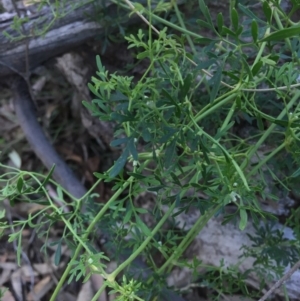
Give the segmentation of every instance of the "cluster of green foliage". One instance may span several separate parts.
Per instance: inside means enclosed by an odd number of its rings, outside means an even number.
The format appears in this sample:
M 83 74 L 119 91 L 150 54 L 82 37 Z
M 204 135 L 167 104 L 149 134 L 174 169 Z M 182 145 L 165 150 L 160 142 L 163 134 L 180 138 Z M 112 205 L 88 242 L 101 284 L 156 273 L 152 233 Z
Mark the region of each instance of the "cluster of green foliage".
M 228 25 L 221 12 L 214 21 L 204 0 L 198 0 L 198 20 L 186 22 L 176 3 L 159 2 L 155 4 L 149 0 L 146 5 L 115 2 L 120 6 L 146 18 L 149 22 L 147 27 L 125 37 L 130 48 L 134 49 L 138 61 L 148 61 L 148 67 L 140 79 L 107 72 L 98 55 L 96 59 L 98 70 L 88 86 L 96 98 L 91 102 L 83 102 L 93 116 L 115 123 L 115 136 L 111 145 L 122 150 L 121 155 L 107 172 L 95 174 L 99 181 L 112 182 L 114 194 L 105 205 L 95 205 L 91 194 L 93 190 L 79 200 L 73 198 L 73 203 L 65 203 L 67 193 L 57 184 L 58 197 L 65 205 L 74 209 L 67 213 L 53 203 L 45 187 L 51 175 L 45 176 L 13 169 L 1 176 L 1 199 L 9 199 L 12 205 L 17 198 L 46 205 L 44 209 L 24 221 L 17 221 L 13 226 L 15 232 L 10 235 L 10 241 L 18 240 L 18 259 L 22 248 L 21 233 L 25 226 L 34 228 L 39 235 L 48 235 L 48 228 L 63 220 L 65 230 L 60 240 L 53 243 L 57 246 L 55 257 L 56 265 L 61 261 L 61 244 L 67 244 L 72 251 L 72 258 L 50 299 L 54 301 L 59 291 L 66 281 L 88 279 L 92 273 L 100 273 L 106 281 L 92 300 L 96 300 L 107 287 L 117 294 L 117 300 L 153 300 L 163 293 L 166 277 L 175 265 L 185 266 L 196 272 L 203 265 L 200 261 L 188 262 L 181 256 L 189 245 L 212 217 L 221 212 L 227 204 L 234 203 L 236 212 L 225 217 L 225 222 L 235 222 L 242 232 L 251 218 L 257 229 L 257 237 L 251 237 L 253 248 L 245 248 L 244 256 L 256 257 L 253 269 L 241 274 L 237 267 L 227 267 L 221 262 L 219 267 L 208 267 L 203 285 L 213 291 L 215 300 L 223 295 L 238 292 L 251 297 L 246 284 L 247 274 L 256 272 L 263 286 L 266 276 L 283 275 L 282 266 L 297 261 L 300 249 L 299 240 L 285 240 L 280 230 L 275 230 L 266 222 L 269 215 L 262 211 L 257 197 L 278 200 L 276 196 L 265 189 L 270 183 L 285 193 L 295 188 L 300 177 L 299 152 L 300 123 L 299 82 L 299 23 L 292 22 L 291 17 L 300 6 L 297 0 L 292 1 L 291 11 L 287 13 L 280 7 L 279 0 L 263 1 L 261 15 L 236 1 L 230 1 Z M 174 218 L 192 207 L 199 209 L 202 215 L 187 232 L 179 231 Z M 99 229 L 110 237 L 109 246 L 114 252 L 114 257 L 95 250 L 89 239 Z M 139 256 L 143 256 L 152 272 L 146 280 L 135 271 L 135 280 L 128 268 Z M 134 199 L 145 191 L 156 193 L 155 208 L 150 211 L 136 206 Z M 287 221 L 299 238 L 299 213 L 296 209 Z M 250 137 L 239 137 L 236 129 L 246 123 L 256 130 Z M 119 261 L 118 267 L 111 273 L 106 273 L 106 263 L 111 258 Z M 151 215 L 154 225 L 153 229 L 143 221 L 143 214 Z M 152 254 L 158 254 L 164 259 L 161 265 L 156 264 Z M 88 202 L 87 212 L 81 213 L 82 202 Z M 267 145 L 269 150 L 262 155 L 260 150 Z M 123 250 L 129 250 L 130 255 L 124 258 Z M 204 30 L 208 32 L 208 36 L 199 35 Z M 162 226 L 169 221 L 168 228 Z M 164 19 L 158 15 L 165 13 Z

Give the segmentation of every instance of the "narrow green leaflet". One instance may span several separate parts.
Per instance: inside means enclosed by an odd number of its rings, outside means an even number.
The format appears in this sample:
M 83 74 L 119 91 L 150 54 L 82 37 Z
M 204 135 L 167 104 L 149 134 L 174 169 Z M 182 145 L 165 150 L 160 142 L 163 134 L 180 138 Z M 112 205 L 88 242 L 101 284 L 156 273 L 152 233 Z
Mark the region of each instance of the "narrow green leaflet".
M 173 98 L 169 93 L 167 90 L 163 89 L 162 90 L 162 95 L 166 97 L 175 107 L 175 113 L 177 117 L 180 117 L 180 113 L 181 111 L 179 106 L 178 105 L 178 101 Z
M 50 170 L 48 174 L 44 180 L 43 181 L 40 187 L 39 186 L 39 190 L 41 187 L 45 187 L 46 183 L 47 184 L 53 173 L 55 168 L 55 164 L 54 163 Z
M 231 22 L 233 27 L 235 31 L 237 31 L 239 24 L 239 19 L 238 14 L 235 8 L 234 7 L 231 11 Z
M 215 140 L 219 140 L 222 136 L 226 134 L 230 128 L 234 125 L 234 123 L 236 122 L 232 121 L 224 127 L 218 129 L 216 134 L 214 138 Z
M 145 214 L 149 212 L 150 211 L 144 208 L 135 208 L 135 211 L 141 214 Z
M 239 228 L 242 232 L 244 230 L 247 224 L 248 218 L 247 213 L 245 209 L 240 209 L 240 219 Z
M 206 69 L 213 65 L 214 63 L 215 65 L 216 59 L 210 59 L 203 61 L 199 60 L 196 58 L 195 60 L 197 64 L 197 67 L 194 69 L 197 70 Z
M 63 194 L 62 187 L 61 186 L 57 186 L 56 192 L 57 190 L 58 199 L 63 200 L 64 198 L 63 199 Z
M 149 236 L 151 235 L 151 231 L 150 230 L 146 225 L 140 218 L 137 214 L 136 217 L 135 215 L 137 225 L 139 226 L 142 231 L 144 235 Z
M 291 176 L 292 178 L 296 178 L 296 177 L 300 176 L 300 168 L 298 168 L 298 170 L 294 172 Z
M 20 234 L 21 236 L 20 232 L 21 231 L 9 234 L 9 237 L 8 242 L 12 242 L 19 238 Z
M 3 210 L 0 210 L 0 219 L 3 219 L 5 216 L 6 212 L 3 208 Z M 5 225 L 7 223 L 2 223 L 2 225 Z
M 193 79 L 192 74 L 189 73 L 184 80 L 184 84 L 182 86 L 181 84 L 180 90 L 179 97 L 181 101 L 184 101 L 184 99 L 188 93 L 189 90 L 191 86 L 192 82 Z
M 101 98 L 101 96 L 95 88 L 91 83 L 88 83 L 88 87 L 91 92 L 96 96 L 100 98 Z
M 175 155 L 177 139 L 174 138 L 171 143 L 167 146 L 165 154 L 165 164 L 164 164 L 166 168 L 169 168 L 173 162 L 174 157 Z
M 117 92 L 112 93 L 110 97 L 110 101 L 128 101 L 128 97 L 119 91 L 115 91 Z
M 125 138 L 121 138 L 113 140 L 110 144 L 110 146 L 115 147 L 125 143 L 129 140 L 128 139 L 126 136 Z
M 100 71 L 99 75 L 102 80 L 105 81 L 105 77 L 100 73 L 104 73 L 103 74 L 105 73 L 105 68 L 102 64 L 101 59 L 99 55 L 97 55 L 96 58 L 96 63 L 99 71 Z
M 300 25 L 296 25 L 288 28 L 282 29 L 272 33 L 269 35 L 258 41 L 261 42 L 280 41 L 285 39 L 300 35 Z
M 170 174 L 175 184 L 176 184 L 181 187 L 182 186 L 179 179 L 174 172 L 171 172 Z
M 224 25 L 224 22 L 222 13 L 220 12 L 217 16 L 217 24 L 219 33 L 221 33 L 222 29 Z
M 258 39 L 258 25 L 256 21 L 257 20 L 252 20 L 251 27 L 251 31 L 252 37 L 254 42 L 256 43 Z
M 219 89 L 221 80 L 222 72 L 222 68 L 219 66 L 217 69 L 216 73 L 214 75 L 211 79 L 210 82 L 212 85 L 212 89 L 210 95 L 210 102 L 212 103 L 215 99 Z
M 23 249 L 22 246 L 22 237 L 21 233 L 23 229 L 20 231 L 20 235 L 18 237 L 17 253 L 17 260 L 18 266 L 21 266 L 21 253 Z
M 223 26 L 222 29 L 221 34 L 223 35 L 227 35 L 231 36 L 235 38 L 237 37 L 237 34 L 227 27 L 225 26 Z
M 262 61 L 258 61 L 253 67 L 251 71 L 252 71 L 252 73 L 253 77 L 257 75 L 263 65 L 263 62 Z
M 177 131 L 178 130 L 171 127 L 165 127 L 164 129 L 165 135 L 160 138 L 159 143 L 166 143 L 168 141 L 172 139 L 170 139 Z
M 272 15 L 272 10 L 269 5 L 268 2 L 269 1 L 264 1 L 263 4 L 263 11 L 266 17 L 269 24 L 271 23 Z
M 128 147 L 126 147 L 123 152 L 119 158 L 115 163 L 112 169 L 109 174 L 110 177 L 113 178 L 117 176 L 123 168 L 125 166 L 127 159 L 129 155 L 129 151 Z
M 198 24 L 202 27 L 206 28 L 211 29 L 211 28 L 210 24 L 200 19 L 198 21 L 197 19 L 197 24 Z
M 257 125 L 260 131 L 263 131 L 264 129 L 264 125 L 261 117 L 259 114 L 255 117 L 257 117 Z
M 256 20 L 258 22 L 265 24 L 265 21 L 262 20 L 256 15 L 248 8 L 239 3 L 238 6 L 239 10 L 241 10 L 241 11 L 252 19 Z
M 129 140 L 127 145 L 130 152 L 132 156 L 135 161 L 138 161 L 138 152 L 137 152 L 135 144 L 134 139 L 132 136 Z
M 55 265 L 58 266 L 60 262 L 61 256 L 61 240 L 59 240 L 55 253 L 54 260 Z
M 118 114 L 120 113 L 113 112 L 111 115 L 111 117 L 112 119 L 117 121 L 121 123 L 129 121 L 136 121 L 136 117 L 130 113 L 128 112 L 127 111 L 128 115 Z
M 209 26 L 210 26 L 209 28 L 213 30 L 215 30 L 213 25 L 209 11 L 207 6 L 204 1 L 205 0 L 199 0 L 199 6 L 201 11 L 208 22 Z
M 128 211 L 127 211 L 123 220 L 124 225 L 125 224 L 128 223 L 131 218 L 133 212 L 131 206 Z
M 18 179 L 17 184 L 17 189 L 20 194 L 22 191 L 22 190 L 24 183 L 23 178 L 21 175 Z
M 128 176 L 129 175 L 135 178 L 136 179 L 140 180 L 147 179 L 147 176 L 145 176 L 141 174 L 130 172 L 128 172 Z

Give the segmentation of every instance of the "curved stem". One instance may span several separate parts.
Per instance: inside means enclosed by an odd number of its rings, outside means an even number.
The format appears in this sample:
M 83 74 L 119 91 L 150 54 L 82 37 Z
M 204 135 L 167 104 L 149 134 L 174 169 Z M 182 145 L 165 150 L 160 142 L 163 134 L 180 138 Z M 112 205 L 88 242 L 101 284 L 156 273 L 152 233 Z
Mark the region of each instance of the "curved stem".
M 107 276 L 107 280 L 110 281 L 114 281 L 115 277 L 126 267 L 141 253 L 152 239 L 154 236 L 166 221 L 174 210 L 176 204 L 176 200 L 170 207 L 163 217 L 156 226 L 151 232 L 151 233 L 147 238 L 135 252 L 125 261 L 121 264 L 119 266 L 115 271 L 108 275 Z
M 96 225 L 112 203 L 117 199 L 124 190 L 128 187 L 130 183 L 134 178 L 130 177 L 116 192 L 105 205 L 92 221 L 91 223 L 82 237 L 82 241 L 85 241 Z M 59 292 L 70 272 L 72 267 L 70 263 L 69 263 L 63 274 L 60 279 L 51 297 L 50 301 L 55 301 L 57 296 Z M 79 244 L 76 249 L 72 258 L 72 260 L 77 258 L 79 255 L 83 247 L 83 244 Z
M 157 274 L 161 274 L 168 266 L 172 267 L 171 263 L 178 259 L 186 249 L 187 247 L 195 237 L 204 227 L 211 218 L 212 217 L 218 212 L 223 205 L 224 204 L 219 204 L 214 208 L 207 212 L 199 218 L 182 241 L 177 248 L 177 249 L 159 269 L 158 268 Z
M 249 160 L 256 152 L 262 144 L 273 131 L 274 129 L 277 125 L 276 123 L 273 123 L 264 133 L 261 137 L 256 143 L 250 150 L 247 154 L 247 158 L 243 161 L 240 168 L 242 169 L 246 168 L 247 164 L 251 161 Z M 294 104 L 295 102 L 299 100 L 300 96 L 300 91 L 297 91 L 293 97 L 287 105 L 278 116 L 278 117 L 275 119 L 280 120 L 284 117 L 284 115 L 288 113 L 288 112 Z

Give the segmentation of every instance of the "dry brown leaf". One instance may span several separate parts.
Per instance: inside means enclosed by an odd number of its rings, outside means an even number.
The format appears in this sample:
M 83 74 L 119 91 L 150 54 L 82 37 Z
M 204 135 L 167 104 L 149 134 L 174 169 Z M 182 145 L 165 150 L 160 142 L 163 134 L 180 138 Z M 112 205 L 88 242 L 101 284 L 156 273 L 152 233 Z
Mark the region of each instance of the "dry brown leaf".
M 41 206 L 36 204 L 31 203 L 19 202 L 20 203 L 16 203 L 14 207 L 10 208 L 11 209 L 11 213 L 14 217 L 14 215 L 19 215 L 23 217 L 27 217 L 29 212 L 32 213 L 33 213 L 43 208 L 38 206 Z
M 6 290 L 8 288 L 2 287 L 0 288 L 3 292 L 5 290 L 5 292 L 1 300 L 2 301 L 15 301 L 15 299 L 12 294 L 9 290 Z
M 23 229 L 22 232 L 22 238 L 30 237 L 31 233 L 32 235 L 32 230 L 30 229 Z
M 0 275 L 0 285 L 2 285 L 7 282 L 8 282 L 11 276 L 11 272 L 12 274 L 11 270 L 7 269 L 3 269 Z
M 114 301 L 116 299 L 117 295 L 114 293 L 112 294 L 110 294 L 108 295 L 109 301 Z
M 70 292 L 62 291 L 58 294 L 57 300 L 68 301 L 75 301 L 76 299 L 76 297 L 72 294 Z
M 66 160 L 69 160 L 82 164 L 83 161 L 82 160 L 81 156 L 80 156 L 73 154 L 72 155 L 68 155 L 66 158 Z
M 53 287 L 54 283 L 51 278 L 50 276 L 47 276 L 44 278 L 36 284 L 31 292 L 27 295 L 27 300 L 25 301 L 35 301 L 40 299 Z
M 102 276 L 98 274 L 93 274 L 91 277 L 91 281 L 94 292 L 97 292 L 102 286 L 104 282 L 104 280 Z M 107 297 L 105 292 L 104 291 L 99 297 L 97 301 L 107 301 Z
M 12 162 L 14 166 L 15 167 L 19 169 L 21 168 L 22 162 L 21 158 L 19 154 L 16 150 L 11 150 L 13 151 L 9 152 L 8 156 Z
M 21 267 L 22 277 L 23 282 L 31 282 L 31 279 L 33 279 L 33 277 L 37 277 L 38 275 L 38 273 L 37 272 L 33 270 L 32 266 L 28 265 L 24 265 Z
M 22 284 L 22 280 L 21 275 L 22 277 L 21 269 L 18 269 L 12 273 L 11 280 L 11 284 L 14 292 L 17 297 L 18 301 L 23 301 Z
M 12 270 L 16 270 L 18 267 L 19 266 L 15 263 L 11 262 L 0 262 L 0 267 L 1 269 Z
M 82 157 L 78 156 L 79 155 L 74 154 L 72 149 L 67 146 L 69 145 L 61 145 L 56 147 L 59 153 L 64 155 L 65 160 L 73 161 L 78 163 L 81 164 L 83 163 L 83 161 Z
M 49 128 L 50 127 L 51 119 L 52 116 L 56 109 L 57 109 L 58 105 L 56 104 L 49 104 L 46 106 L 46 110 L 45 115 L 43 119 L 43 125 L 45 128 Z
M 11 102 L 7 104 L 2 104 L 0 108 L 0 116 L 2 116 L 6 119 L 6 123 L 8 121 L 15 125 L 16 125 L 16 120 L 15 116 L 13 112 L 14 111 L 13 109 L 12 102 Z
M 47 81 L 47 77 L 45 76 L 40 76 L 37 80 L 32 86 L 32 89 L 35 94 L 38 92 L 42 91 Z
M 8 258 L 6 251 L 5 253 L 0 255 L 0 263 L 5 263 L 7 260 L 7 256 Z
M 24 6 L 28 6 L 41 2 L 41 0 L 24 0 L 22 1 Z
M 47 263 L 42 263 L 40 264 L 33 264 L 34 270 L 40 275 L 44 275 L 42 276 L 49 274 L 51 274 L 53 271 L 55 267 L 55 271 L 58 267 L 57 266 L 53 267 L 51 266 Z
M 95 172 L 99 170 L 98 169 L 100 162 L 100 156 L 95 156 L 88 158 L 87 163 L 87 165 L 91 172 Z
M 34 214 L 32 213 L 38 212 L 42 210 L 46 207 L 45 205 L 37 204 L 31 204 L 33 205 L 29 208 L 28 209 L 28 213 Z
M 58 105 L 54 104 L 48 104 L 46 109 L 45 118 L 47 118 L 48 121 L 51 117 L 54 111 L 57 109 Z M 48 123 L 47 126 L 49 125 Z M 43 121 L 45 121 L 44 119 Z
M 91 281 L 89 280 L 83 284 L 76 300 L 79 301 L 85 301 L 93 299 L 94 293 Z

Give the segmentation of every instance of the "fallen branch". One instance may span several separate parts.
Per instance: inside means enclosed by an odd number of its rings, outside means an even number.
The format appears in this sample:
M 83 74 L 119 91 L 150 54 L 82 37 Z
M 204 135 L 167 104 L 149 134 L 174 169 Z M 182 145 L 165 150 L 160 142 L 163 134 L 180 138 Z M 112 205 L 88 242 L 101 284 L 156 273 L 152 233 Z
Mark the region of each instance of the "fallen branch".
M 24 74 L 28 71 L 26 67 L 26 60 L 28 60 L 30 69 L 35 68 L 45 61 L 60 54 L 71 50 L 89 40 L 104 33 L 111 32 L 114 30 L 114 26 L 105 27 L 101 26 L 100 12 L 118 20 L 123 19 L 124 22 L 128 22 L 127 13 L 119 8 L 117 12 L 117 6 L 108 1 L 103 6 L 103 1 L 92 1 L 88 0 L 80 1 L 81 4 L 74 8 L 74 1 L 70 0 L 64 4 L 64 7 L 55 12 L 60 18 L 54 19 L 52 8 L 48 6 L 43 7 L 40 11 L 37 11 L 37 6 L 33 5 L 21 10 L 24 15 L 29 20 L 21 24 L 21 30 L 13 29 L 14 18 L 18 16 L 16 12 L 7 12 L 0 14 L 0 77 L 6 76 L 15 73 Z M 133 22 L 138 18 L 131 18 L 129 22 Z M 41 34 L 46 26 L 47 28 L 44 34 Z

